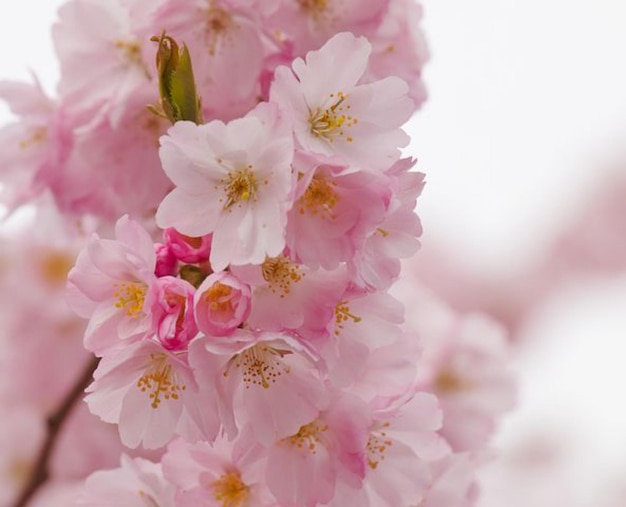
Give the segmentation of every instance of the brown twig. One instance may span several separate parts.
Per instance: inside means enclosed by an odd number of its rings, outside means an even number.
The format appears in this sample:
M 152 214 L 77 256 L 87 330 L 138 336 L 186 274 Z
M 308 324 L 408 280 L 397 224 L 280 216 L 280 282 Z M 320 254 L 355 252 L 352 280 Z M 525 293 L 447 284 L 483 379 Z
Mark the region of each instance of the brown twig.
M 50 473 L 48 468 L 50 459 L 55 447 L 57 441 L 57 437 L 64 423 L 76 402 L 81 396 L 89 383 L 98 364 L 99 359 L 94 357 L 85 368 L 82 374 L 63 401 L 57 410 L 47 419 L 47 433 L 36 460 L 34 468 L 31 473 L 30 477 L 16 503 L 14 507 L 25 507 L 40 487 L 47 482 Z

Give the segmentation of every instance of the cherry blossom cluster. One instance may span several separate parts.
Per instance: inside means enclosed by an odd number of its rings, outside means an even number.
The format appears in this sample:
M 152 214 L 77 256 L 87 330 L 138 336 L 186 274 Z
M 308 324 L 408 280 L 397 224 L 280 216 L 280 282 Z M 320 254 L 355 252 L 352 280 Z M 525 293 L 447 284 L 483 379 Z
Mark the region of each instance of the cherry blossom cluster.
M 2 155 L 4 181 L 9 183 L 0 194 L 2 201 L 12 208 L 31 201 L 43 193 L 51 193 L 58 208 L 73 216 L 95 215 L 114 223 L 125 212 L 147 220 L 170 189 L 170 181 L 162 171 L 157 150 L 159 140 L 170 124 L 150 112 L 145 105 L 158 103 L 158 73 L 154 66 L 155 43 L 149 39 L 164 32 L 188 46 L 205 119 L 229 120 L 243 116 L 259 102 L 267 100 L 275 68 L 320 47 L 334 34 L 345 30 L 368 38 L 372 45 L 371 56 L 360 81 L 369 83 L 391 75 L 398 75 L 409 85 L 409 94 L 416 107 L 426 98 L 420 71 L 428 53 L 419 26 L 421 8 L 411 0 L 99 0 L 70 0 L 59 9 L 59 19 L 53 28 L 53 39 L 61 70 L 57 98 L 48 97 L 37 81 L 33 84 L 7 82 L 0 85 L 0 97 L 6 100 L 20 121 L 0 132 L 0 137 L 8 151 Z
M 498 417 L 511 406 L 512 395 L 501 331 L 482 321 L 451 315 L 434 327 L 433 313 L 419 311 L 405 322 L 403 300 L 414 308 L 416 294 L 391 288 L 400 276 L 401 261 L 417 252 L 422 227 L 414 208 L 424 185 L 424 175 L 412 170 L 416 160 L 401 155 L 410 140 L 402 127 L 425 98 L 420 72 L 427 55 L 419 27 L 420 7 L 408 0 L 72 0 L 62 7 L 52 33 L 62 70 L 57 99 L 48 98 L 38 84 L 0 83 L 0 93 L 20 120 L 1 131 L 7 149 L 3 156 L 4 202 L 13 210 L 26 203 L 55 208 L 68 223 L 79 223 L 78 232 L 64 239 L 60 266 L 53 263 L 51 276 L 67 280 L 65 295 L 70 309 L 88 321 L 60 331 L 72 352 L 55 360 L 55 342 L 44 347 L 61 378 L 79 376 L 85 355 L 98 361 L 83 398 L 90 412 L 71 415 L 67 425 L 83 427 L 73 444 L 92 454 L 79 473 L 68 465 L 71 445 L 60 445 L 51 465 L 52 488 L 37 500 L 41 505 L 215 507 L 462 507 L 474 505 L 478 496 L 475 471 L 483 460 Z M 6 454 L 9 466 L 39 460 L 36 447 L 45 449 L 45 423 L 71 380 L 50 383 L 51 399 L 35 388 L 13 425 L 14 434 L 35 405 L 40 413 L 31 447 Z M 19 352 L 0 355 L 29 384 L 44 382 L 38 363 L 19 362 Z M 56 324 L 52 315 L 43 314 L 38 329 L 30 303 L 15 322 L 40 330 Z M 14 386 L 0 377 L 1 399 L 21 399 Z M 68 309 L 55 291 L 61 309 L 52 313 L 65 316 Z M 35 278 L 29 289 L 46 283 L 46 274 Z

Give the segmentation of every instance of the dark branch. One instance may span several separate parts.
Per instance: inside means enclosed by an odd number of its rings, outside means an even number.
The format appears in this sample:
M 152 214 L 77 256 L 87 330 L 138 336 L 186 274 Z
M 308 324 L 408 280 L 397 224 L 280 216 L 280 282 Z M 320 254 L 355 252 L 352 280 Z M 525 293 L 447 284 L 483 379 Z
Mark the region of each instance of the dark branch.
M 64 399 L 58 409 L 47 419 L 47 434 L 35 462 L 35 466 L 31 473 L 30 477 L 16 503 L 14 507 L 26 507 L 30 500 L 41 486 L 47 482 L 50 473 L 48 468 L 50 459 L 55 448 L 57 438 L 64 423 L 75 404 L 81 396 L 93 377 L 93 373 L 97 367 L 99 359 L 94 357 L 89 363 L 78 380 Z

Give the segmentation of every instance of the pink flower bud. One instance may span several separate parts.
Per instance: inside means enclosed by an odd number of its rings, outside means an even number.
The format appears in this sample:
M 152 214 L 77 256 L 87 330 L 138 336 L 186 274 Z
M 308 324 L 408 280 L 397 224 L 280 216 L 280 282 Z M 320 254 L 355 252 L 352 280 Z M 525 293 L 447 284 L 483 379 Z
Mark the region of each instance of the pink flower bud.
M 177 259 L 171 251 L 166 245 L 160 243 L 156 243 L 155 246 L 156 259 L 155 274 L 157 277 L 170 276 L 176 275 L 177 269 Z
M 163 347 L 169 350 L 181 350 L 186 348 L 190 340 L 195 337 L 198 331 L 193 312 L 193 301 L 195 289 L 192 285 L 185 281 L 171 276 L 166 276 L 157 279 L 150 288 L 149 302 L 153 328 Z
M 200 330 L 207 334 L 215 336 L 226 336 L 231 334 L 242 322 L 246 320 L 250 312 L 251 291 L 249 286 L 230 273 L 223 271 L 212 274 L 204 280 L 196 292 L 194 301 L 197 324 Z
M 173 255 L 180 261 L 188 263 L 198 263 L 203 262 L 209 259 L 211 249 L 212 235 L 207 235 L 199 237 L 190 237 L 182 234 L 173 228 L 166 228 L 163 235 L 166 245 Z

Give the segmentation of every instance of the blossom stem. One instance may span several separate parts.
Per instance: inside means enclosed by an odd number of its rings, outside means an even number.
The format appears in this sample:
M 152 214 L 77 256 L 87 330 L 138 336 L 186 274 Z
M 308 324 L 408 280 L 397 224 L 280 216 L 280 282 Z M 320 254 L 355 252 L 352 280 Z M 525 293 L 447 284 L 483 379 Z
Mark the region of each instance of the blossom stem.
M 67 395 L 63 400 L 58 408 L 47 420 L 47 434 L 36 458 L 34 467 L 27 482 L 16 502 L 14 507 L 25 507 L 41 486 L 45 484 L 49 478 L 50 472 L 48 466 L 56 444 L 59 433 L 62 428 L 63 424 L 68 417 L 76 403 L 93 377 L 93 373 L 97 367 L 100 359 L 95 356 L 84 368 L 83 372 Z

